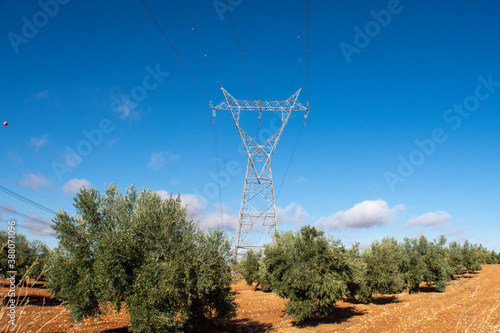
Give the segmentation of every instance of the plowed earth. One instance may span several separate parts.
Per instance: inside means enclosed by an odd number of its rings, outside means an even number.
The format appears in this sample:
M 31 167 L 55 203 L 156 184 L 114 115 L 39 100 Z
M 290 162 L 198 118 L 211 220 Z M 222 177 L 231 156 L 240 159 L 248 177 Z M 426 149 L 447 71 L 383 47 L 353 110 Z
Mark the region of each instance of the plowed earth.
M 224 328 L 207 327 L 203 332 L 235 332 L 239 333 L 270 332 L 444 332 L 500 332 L 500 265 L 485 265 L 480 273 L 463 275 L 450 283 L 443 293 L 423 284 L 421 293 L 410 295 L 406 293 L 379 297 L 371 304 L 366 305 L 347 300 L 338 302 L 330 317 L 314 319 L 300 326 L 294 325 L 290 318 L 284 315 L 284 308 L 286 301 L 271 293 L 266 293 L 259 290 L 255 291 L 242 280 L 232 286 L 238 305 L 237 316 Z M 78 325 L 69 316 L 68 306 L 50 297 L 50 294 L 39 281 L 32 287 L 19 288 L 17 292 L 16 327 L 8 326 L 5 305 L 0 308 L 0 330 L 4 332 L 127 332 L 129 317 L 125 309 L 118 313 L 108 308 L 99 318 L 89 319 Z M 0 280 L 0 295 L 5 296 L 8 291 L 8 280 Z

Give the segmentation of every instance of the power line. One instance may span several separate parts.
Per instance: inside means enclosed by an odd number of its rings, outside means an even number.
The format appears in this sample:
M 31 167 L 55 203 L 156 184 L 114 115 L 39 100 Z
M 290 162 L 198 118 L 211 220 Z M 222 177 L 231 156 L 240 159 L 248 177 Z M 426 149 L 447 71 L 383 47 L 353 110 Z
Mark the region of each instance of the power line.
M 55 236 L 53 230 L 48 231 L 47 229 L 43 229 L 35 228 L 30 226 L 22 225 L 22 224 L 18 226 L 20 227 L 32 230 L 32 231 L 36 231 L 46 233 L 50 233 L 46 236 Z M 7 223 L 11 221 L 9 221 L 4 219 L 0 219 L 0 221 L 7 222 Z
M 220 207 L 219 207 L 221 218 L 222 227 L 224 227 L 223 213 L 222 208 L 221 185 L 220 187 L 220 173 L 219 156 L 218 147 L 217 128 L 216 123 L 214 123 L 214 130 L 215 144 L 217 171 L 217 181 L 219 189 L 219 201 Z
M 281 191 L 286 179 L 292 161 L 299 143 L 302 133 L 304 127 L 304 123 L 302 123 L 300 130 L 293 149 L 292 152 L 290 159 L 286 168 L 284 176 L 279 188 L 277 196 L 277 200 L 279 198 Z
M 41 223 L 50 226 L 55 225 L 52 223 L 50 223 L 33 217 L 26 215 L 4 206 L 0 205 L 0 209 L 8 213 L 16 215 L 22 217 L 26 218 L 26 219 Z
M 311 102 L 310 101 L 310 15 L 309 4 L 309 0 L 306 0 L 306 89 L 307 103 Z
M 310 91 L 310 19 L 309 0 L 306 0 L 306 91 L 307 105 L 306 116 L 309 111 Z M 278 191 L 277 198 L 278 199 L 285 181 L 292 161 L 299 143 L 305 123 L 305 119 L 302 123 L 300 130 L 293 148 L 291 156 L 289 161 L 282 181 Z
M 210 59 L 207 55 L 206 48 L 199 37 L 197 31 L 189 18 L 189 16 L 186 12 L 183 4 L 183 0 L 180 1 L 181 9 L 185 18 L 192 30 L 196 40 L 204 56 L 204 59 L 207 61 L 213 76 L 216 80 L 218 87 L 220 87 L 221 83 L 210 60 Z
M 193 81 L 196 85 L 208 103 L 211 106 L 211 102 L 201 87 L 196 79 L 182 59 L 180 55 L 175 48 L 158 22 L 152 13 L 147 5 L 144 0 L 141 1 L 153 20 L 164 37 L 167 41 L 174 52 L 190 76 Z M 217 137 L 217 132 L 216 127 L 214 121 L 214 134 L 215 142 L 216 162 L 217 174 L 218 176 L 217 183 L 219 191 L 219 196 L 221 219 L 223 225 L 223 222 L 222 202 L 220 181 L 219 179 L 220 173 L 218 146 Z
M 0 177 L 2 177 L 24 188 L 29 191 L 42 197 L 53 202 L 54 203 L 60 206 L 64 206 L 65 205 L 48 197 L 42 194 L 35 191 L 34 191 L 28 187 L 10 178 L 3 175 L 0 175 Z
M 42 210 L 49 213 L 55 213 L 55 211 L 34 201 L 29 199 L 14 191 L 8 189 L 3 186 L 0 185 L 0 191 L 1 191 L 11 196 L 31 205 L 34 207 Z
M 227 2 L 227 0 L 224 0 L 224 3 L 229 20 L 238 48 L 239 51 L 244 64 L 247 75 L 256 98 L 256 100 L 259 100 L 257 90 L 254 83 L 253 78 L 250 71 L 250 68 L 247 61 L 246 56 L 244 52 L 243 47 L 232 16 L 230 8 Z
M 141 1 L 153 20 L 164 37 L 167 41 L 174 52 L 196 85 L 208 103 L 210 103 L 209 99 L 187 66 L 182 59 L 180 55 L 177 51 L 156 19 L 145 2 L 146 1 L 142 0 Z

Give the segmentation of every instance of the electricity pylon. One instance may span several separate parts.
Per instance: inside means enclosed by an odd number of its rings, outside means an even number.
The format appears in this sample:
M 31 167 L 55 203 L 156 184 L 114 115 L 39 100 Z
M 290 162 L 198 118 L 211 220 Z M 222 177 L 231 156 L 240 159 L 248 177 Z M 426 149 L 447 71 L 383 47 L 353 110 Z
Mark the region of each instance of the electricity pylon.
M 304 106 L 297 100 L 300 93 L 300 89 L 286 100 L 276 101 L 244 100 L 239 100 L 230 95 L 225 89 L 221 88 L 225 98 L 220 104 L 213 108 L 214 118 L 217 110 L 229 110 L 245 147 L 248 156 L 248 160 L 245 180 L 237 228 L 237 240 L 234 251 L 236 256 L 240 248 L 253 247 L 243 245 L 245 238 L 254 225 L 259 221 L 267 229 L 269 234 L 273 237 L 273 232 L 277 228 L 277 224 L 271 165 L 271 158 L 292 112 L 297 111 L 306 111 L 305 118 L 307 118 L 310 105 Z M 258 111 L 258 118 L 260 123 L 262 112 L 281 112 L 281 127 L 267 139 L 264 143 L 260 144 L 240 127 L 240 117 L 242 111 Z

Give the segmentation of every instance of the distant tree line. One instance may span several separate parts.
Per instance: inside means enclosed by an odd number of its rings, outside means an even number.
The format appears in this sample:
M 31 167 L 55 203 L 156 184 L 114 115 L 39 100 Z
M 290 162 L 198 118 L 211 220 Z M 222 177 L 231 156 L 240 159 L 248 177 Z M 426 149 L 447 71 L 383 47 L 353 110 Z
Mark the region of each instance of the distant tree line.
M 486 249 L 481 245 L 471 244 L 467 241 L 462 244 L 454 241 L 448 244 L 444 236 L 430 242 L 424 235 L 417 238 L 406 238 L 402 243 L 392 238 L 385 238 L 380 241 L 374 241 L 363 250 L 358 243 L 347 249 L 339 240 L 326 238 L 324 232 L 310 226 L 304 226 L 298 232 L 287 231 L 276 234 L 274 242 L 265 245 L 264 251 L 256 251 L 249 249 L 240 260 L 238 270 L 249 285 L 256 282 L 265 290 L 271 290 L 278 295 L 290 299 L 286 304 L 286 313 L 299 322 L 318 315 L 329 314 L 337 300 L 352 298 L 365 303 L 371 302 L 377 296 L 400 293 L 406 290 L 411 293 L 419 292 L 422 282 L 438 290 L 444 290 L 448 282 L 460 274 L 471 273 L 480 270 L 483 264 L 500 264 L 500 254 Z
M 39 240 L 30 241 L 22 234 L 17 234 L 15 238 L 15 247 L 14 247 L 16 259 L 16 269 L 17 273 L 16 278 L 16 283 L 19 283 L 22 278 L 25 277 L 24 281 L 25 283 L 28 277 L 43 280 L 47 278 L 48 263 L 51 251 L 45 243 Z M 8 233 L 2 230 L 0 232 L 0 275 L 5 276 L 7 271 L 13 271 L 9 267 L 8 262 L 9 258 Z

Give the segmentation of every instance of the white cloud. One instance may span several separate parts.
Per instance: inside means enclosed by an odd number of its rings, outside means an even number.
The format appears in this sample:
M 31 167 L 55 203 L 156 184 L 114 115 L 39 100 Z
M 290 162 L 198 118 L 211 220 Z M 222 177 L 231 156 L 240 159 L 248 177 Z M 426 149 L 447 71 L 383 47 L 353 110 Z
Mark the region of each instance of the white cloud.
M 79 192 L 84 185 L 86 189 L 91 188 L 91 184 L 88 180 L 84 179 L 80 179 L 74 178 L 72 179 L 71 179 L 63 185 L 62 190 L 63 194 L 66 195 L 73 195 Z
M 37 100 L 40 100 L 42 98 L 47 98 L 49 93 L 49 90 L 43 90 L 45 91 L 41 91 L 37 93 L 34 93 L 30 96 L 33 98 Z
M 455 236 L 460 235 L 464 233 L 468 230 L 470 229 L 468 228 L 462 228 L 454 230 L 453 230 L 447 233 L 446 235 L 450 237 L 451 236 Z
M 46 134 L 41 137 L 34 137 L 30 139 L 30 144 L 34 146 L 36 151 L 37 151 L 43 146 L 49 145 L 48 144 L 48 134 Z
M 308 179 L 307 178 L 302 176 L 303 177 L 300 177 L 292 182 L 294 183 L 292 184 L 305 184 L 303 183 L 307 182 Z
M 53 222 L 47 219 L 41 217 L 36 214 L 28 214 L 24 221 L 23 226 L 29 229 L 31 233 L 44 236 L 49 235 L 55 236 L 56 234 L 54 230 L 50 226 L 55 224 Z
M 164 190 L 156 190 L 155 192 L 164 200 L 169 198 L 170 197 L 170 193 Z
M 7 156 L 7 157 L 11 163 L 12 162 L 14 165 L 18 165 L 21 164 L 23 160 L 16 154 L 18 153 L 9 152 Z
M 112 103 L 111 104 L 113 111 L 117 113 L 122 121 L 128 118 L 136 120 L 140 118 L 140 114 L 137 109 L 139 105 L 135 102 L 131 101 L 129 97 L 115 89 L 111 94 Z
M 215 211 L 208 209 L 208 204 L 205 199 L 194 194 L 181 194 L 181 200 L 184 205 L 187 205 L 187 216 L 197 222 L 201 228 L 212 228 L 217 227 L 224 228 L 227 230 L 236 230 L 238 217 L 238 214 L 233 215 L 229 214 L 230 208 L 228 205 L 223 203 L 221 207 L 219 204 L 214 205 L 216 209 Z
M 279 224 L 283 224 L 302 225 L 305 221 L 309 215 L 302 206 L 294 202 L 284 208 L 280 207 L 276 207 L 276 211 L 277 219 Z
M 20 183 L 23 186 L 25 186 L 37 191 L 39 191 L 40 187 L 46 186 L 50 186 L 51 182 L 48 178 L 30 173 L 26 175 L 23 178 Z
M 405 226 L 410 227 L 416 226 L 431 227 L 435 229 L 439 228 L 449 223 L 450 218 L 451 218 L 450 214 L 449 214 L 444 211 L 438 211 L 434 212 L 429 212 L 421 215 L 417 217 L 411 217 L 405 225 Z
M 117 144 L 119 140 L 119 138 L 114 138 L 109 140 L 108 140 L 106 144 L 107 144 L 108 147 L 111 147 Z
M 179 156 L 177 155 L 166 152 L 153 152 L 150 157 L 150 160 L 148 166 L 151 169 L 156 171 L 161 169 L 167 162 L 167 159 L 169 162 L 173 162 L 179 159 Z
M 380 226 L 390 224 L 397 216 L 398 211 L 404 210 L 404 205 L 397 205 L 391 208 L 389 207 L 388 203 L 381 199 L 372 201 L 367 200 L 357 204 L 347 210 L 338 212 L 327 217 L 320 217 L 316 223 L 316 226 L 327 229 L 335 229 L 339 228 L 350 229 L 369 228 L 375 226 Z

